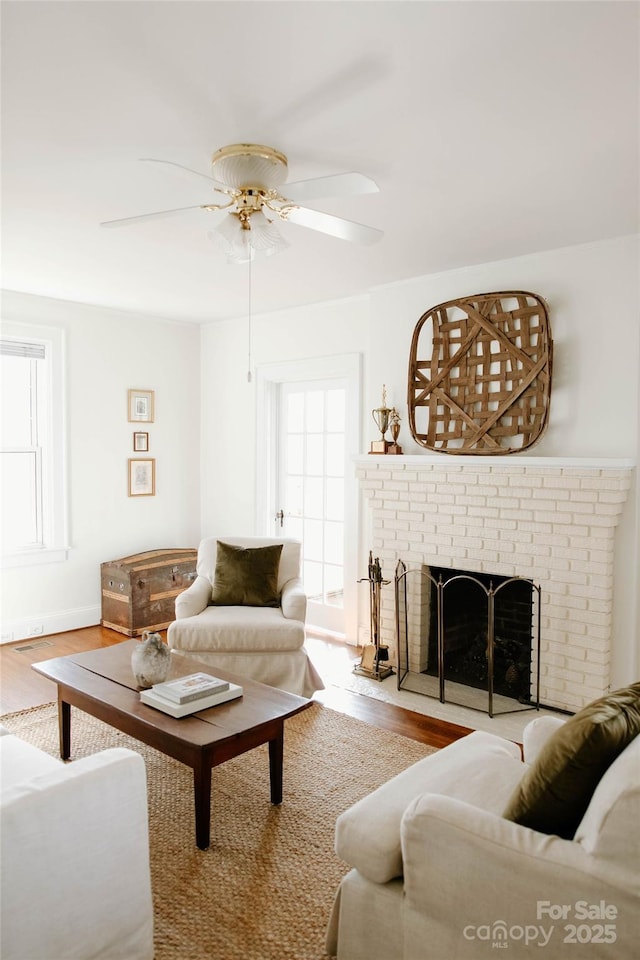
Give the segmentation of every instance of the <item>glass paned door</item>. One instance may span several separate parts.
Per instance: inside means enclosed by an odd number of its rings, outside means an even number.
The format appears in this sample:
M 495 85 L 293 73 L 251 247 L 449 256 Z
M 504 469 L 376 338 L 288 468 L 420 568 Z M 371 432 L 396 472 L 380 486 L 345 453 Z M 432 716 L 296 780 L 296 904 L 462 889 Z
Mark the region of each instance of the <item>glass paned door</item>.
M 303 577 L 308 600 L 307 623 L 339 633 L 345 633 L 344 598 L 345 564 L 345 529 L 346 383 L 341 379 L 323 381 L 283 383 L 279 387 L 280 467 L 277 488 L 278 510 L 276 516 L 276 532 L 299 539 L 303 546 Z

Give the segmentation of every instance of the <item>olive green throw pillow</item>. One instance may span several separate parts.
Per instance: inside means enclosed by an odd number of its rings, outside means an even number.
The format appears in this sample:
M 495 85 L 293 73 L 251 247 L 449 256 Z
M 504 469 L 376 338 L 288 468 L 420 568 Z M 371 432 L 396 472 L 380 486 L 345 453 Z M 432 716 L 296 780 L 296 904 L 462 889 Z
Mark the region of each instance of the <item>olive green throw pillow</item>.
M 640 682 L 597 699 L 571 718 L 550 737 L 512 795 L 503 816 L 507 819 L 547 834 L 554 834 L 566 839 L 572 839 L 600 780 L 608 768 L 629 743 L 640 733 Z
M 277 607 L 280 602 L 278 587 L 278 576 L 282 544 L 278 544 L 253 548 L 244 548 L 217 540 L 217 553 L 211 604 L 218 605 L 239 605 Z

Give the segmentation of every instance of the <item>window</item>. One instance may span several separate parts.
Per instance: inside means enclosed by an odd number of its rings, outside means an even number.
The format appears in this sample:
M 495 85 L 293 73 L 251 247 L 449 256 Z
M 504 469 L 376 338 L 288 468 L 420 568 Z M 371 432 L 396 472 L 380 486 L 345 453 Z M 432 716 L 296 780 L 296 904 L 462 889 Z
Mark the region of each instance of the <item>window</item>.
M 2 538 L 3 564 L 8 566 L 66 559 L 66 520 L 64 478 L 63 360 L 62 356 L 63 334 L 59 330 L 20 324 L 3 324 L 0 342 L 1 426 Z

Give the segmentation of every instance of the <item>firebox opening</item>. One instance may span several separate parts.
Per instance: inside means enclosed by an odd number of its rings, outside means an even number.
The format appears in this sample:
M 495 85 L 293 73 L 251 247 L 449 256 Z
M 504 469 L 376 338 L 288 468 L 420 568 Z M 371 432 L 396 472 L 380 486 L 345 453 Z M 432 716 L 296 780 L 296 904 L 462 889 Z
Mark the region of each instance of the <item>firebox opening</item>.
M 428 665 L 424 672 L 432 676 L 438 676 L 437 629 L 437 582 L 442 582 L 443 655 L 445 680 L 488 691 L 490 660 L 489 642 L 490 632 L 489 592 L 493 590 L 493 690 L 495 694 L 512 698 L 523 704 L 531 704 L 531 677 L 533 625 L 533 584 L 528 580 L 431 566 L 431 586 L 430 621 L 428 632 Z
M 398 646 L 398 688 L 437 698 L 441 701 L 488 712 L 490 716 L 539 707 L 540 647 L 540 588 L 533 581 L 523 578 L 422 565 L 409 569 L 399 560 L 395 580 L 396 622 Z

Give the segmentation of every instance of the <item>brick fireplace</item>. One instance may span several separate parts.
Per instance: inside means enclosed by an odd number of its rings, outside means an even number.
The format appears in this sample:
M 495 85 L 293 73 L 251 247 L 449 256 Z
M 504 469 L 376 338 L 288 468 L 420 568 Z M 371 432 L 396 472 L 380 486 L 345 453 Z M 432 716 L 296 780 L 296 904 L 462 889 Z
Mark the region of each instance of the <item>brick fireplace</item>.
M 391 580 L 399 558 L 409 567 L 426 565 L 529 578 L 541 587 L 540 703 L 573 712 L 605 692 L 609 686 L 612 641 L 615 532 L 632 482 L 633 466 L 629 461 L 583 461 L 514 456 L 484 458 L 426 454 L 396 457 L 368 455 L 356 458 L 357 476 L 371 512 L 371 547 L 380 560 L 386 578 Z M 381 640 L 395 650 L 395 617 L 393 589 L 390 585 L 382 593 Z

